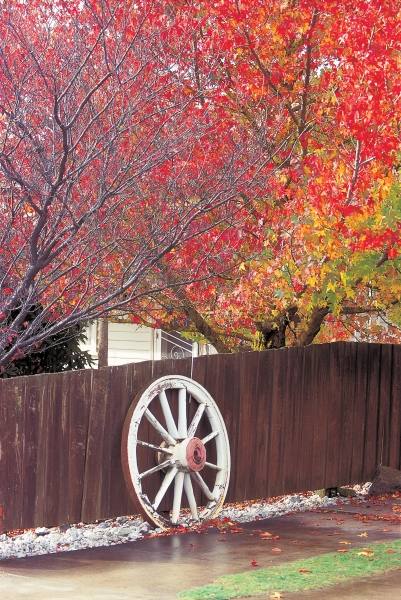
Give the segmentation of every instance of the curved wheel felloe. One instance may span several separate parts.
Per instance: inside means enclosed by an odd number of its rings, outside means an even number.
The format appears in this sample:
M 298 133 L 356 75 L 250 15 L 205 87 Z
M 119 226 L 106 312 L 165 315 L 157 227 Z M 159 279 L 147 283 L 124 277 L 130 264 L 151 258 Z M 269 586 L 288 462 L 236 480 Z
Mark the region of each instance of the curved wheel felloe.
M 124 475 L 131 496 L 136 499 L 143 514 L 157 525 L 164 528 L 190 522 L 198 522 L 215 517 L 222 506 L 228 489 L 230 466 L 230 453 L 227 433 L 222 416 L 215 402 L 206 389 L 192 379 L 182 376 L 165 376 L 155 381 L 137 396 L 127 415 L 124 426 L 122 442 L 122 459 Z

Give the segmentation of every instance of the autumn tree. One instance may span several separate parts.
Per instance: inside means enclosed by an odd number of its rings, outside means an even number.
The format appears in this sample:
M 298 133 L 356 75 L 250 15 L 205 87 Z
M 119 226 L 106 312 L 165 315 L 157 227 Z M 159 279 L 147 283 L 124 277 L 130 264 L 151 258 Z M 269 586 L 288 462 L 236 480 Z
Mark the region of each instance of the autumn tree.
M 170 291 L 160 299 L 160 314 L 163 319 L 163 306 L 170 306 L 169 314 L 177 322 L 177 311 L 182 310 L 181 325 L 200 330 L 188 316 L 194 309 L 203 319 L 203 334 L 235 349 L 251 346 L 257 338 L 262 346 L 305 345 L 317 340 L 352 339 L 399 340 L 400 308 L 400 230 L 399 141 L 401 100 L 399 4 L 391 2 L 284 1 L 221 2 L 186 2 L 185 18 L 199 22 L 197 48 L 218 47 L 222 68 L 218 71 L 219 85 L 207 97 L 236 117 L 237 123 L 254 131 L 261 146 L 268 142 L 276 114 L 281 116 L 274 141 L 287 140 L 284 151 L 274 154 L 275 173 L 259 196 L 246 197 L 244 221 L 234 230 L 211 231 L 208 244 L 210 272 L 216 272 L 215 264 L 232 265 L 230 273 L 189 285 L 176 296 Z M 197 270 L 203 250 L 191 244 L 181 257 L 180 269 Z M 220 235 L 225 239 L 228 246 L 220 243 Z
M 241 125 L 229 109 L 215 102 L 223 92 L 221 55 L 197 45 L 197 31 L 201 25 L 188 18 L 181 18 L 174 6 L 147 0 L 121 3 L 113 0 L 68 0 L 29 2 L 10 0 L 3 3 L 0 15 L 0 298 L 0 367 L 6 366 L 61 331 L 114 310 L 138 311 L 159 292 L 209 278 L 209 270 L 175 271 L 173 284 L 160 266 L 173 263 L 180 249 L 197 247 L 200 239 L 209 240 L 211 231 L 236 227 L 242 219 L 244 199 L 260 195 L 277 167 L 272 158 L 291 152 L 291 141 L 278 134 L 284 114 L 278 106 L 266 144 L 259 144 L 259 132 Z M 42 307 L 33 320 L 27 318 L 33 304 Z

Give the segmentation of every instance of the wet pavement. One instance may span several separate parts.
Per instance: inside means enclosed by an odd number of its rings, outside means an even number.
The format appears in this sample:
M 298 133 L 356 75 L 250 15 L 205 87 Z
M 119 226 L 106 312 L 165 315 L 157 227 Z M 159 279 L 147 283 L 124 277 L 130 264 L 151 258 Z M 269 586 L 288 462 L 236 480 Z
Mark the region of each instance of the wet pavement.
M 343 548 L 362 547 L 376 541 L 388 541 L 401 538 L 401 525 L 388 519 L 398 513 L 392 509 L 395 503 L 401 508 L 401 499 L 383 504 L 367 503 L 362 506 L 343 505 L 329 510 L 292 514 L 277 518 L 263 520 L 240 526 L 240 530 L 232 533 L 210 529 L 207 533 L 178 535 L 145 539 L 123 545 L 0 562 L 0 600 L 16 600 L 22 598 L 33 600 L 138 600 L 169 600 L 177 597 L 179 591 L 208 583 L 222 575 L 250 569 L 253 560 L 262 568 Z M 368 599 L 401 600 L 401 570 L 365 580 L 346 583 L 326 590 L 282 595 L 287 600 L 309 600 L 342 598 L 356 600 Z M 261 533 L 267 531 L 279 538 L 274 539 L 260 537 Z M 376 514 L 380 519 L 371 519 Z M 339 542 L 350 542 L 346 546 Z

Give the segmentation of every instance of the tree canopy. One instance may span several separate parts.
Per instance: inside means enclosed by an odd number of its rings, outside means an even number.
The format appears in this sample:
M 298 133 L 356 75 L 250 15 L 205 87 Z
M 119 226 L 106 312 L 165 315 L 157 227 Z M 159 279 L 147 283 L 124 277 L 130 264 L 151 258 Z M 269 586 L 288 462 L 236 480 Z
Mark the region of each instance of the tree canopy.
M 398 1 L 220 0 L 213 3 L 193 0 L 121 2 L 114 0 L 62 0 L 27 3 L 11 0 L 3 2 L 0 18 L 0 332 L 0 366 L 4 366 L 60 331 L 113 310 L 132 314 L 134 320 L 201 333 L 221 351 L 250 346 L 257 338 L 265 347 L 365 336 L 365 328 L 374 339 L 398 339 L 400 276 L 400 218 L 399 145 L 401 89 L 401 21 Z M 26 318 L 33 303 L 39 303 L 44 309 L 32 320 Z

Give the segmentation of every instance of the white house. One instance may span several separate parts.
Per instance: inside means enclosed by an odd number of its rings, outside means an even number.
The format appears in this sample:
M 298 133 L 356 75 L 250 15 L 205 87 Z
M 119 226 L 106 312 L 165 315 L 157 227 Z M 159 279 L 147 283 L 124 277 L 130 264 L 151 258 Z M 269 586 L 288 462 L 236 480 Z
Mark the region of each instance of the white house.
M 158 360 L 164 358 L 181 358 L 216 353 L 215 349 L 209 344 L 202 344 L 184 339 L 178 332 L 169 332 L 159 329 L 155 329 L 130 323 L 109 321 L 108 328 L 108 362 L 109 366 L 149 360 Z M 97 323 L 93 322 L 87 329 L 87 341 L 83 347 L 84 350 L 88 350 L 93 358 L 97 361 Z

